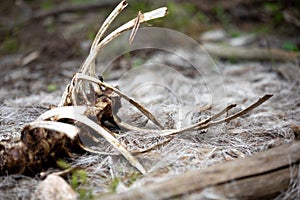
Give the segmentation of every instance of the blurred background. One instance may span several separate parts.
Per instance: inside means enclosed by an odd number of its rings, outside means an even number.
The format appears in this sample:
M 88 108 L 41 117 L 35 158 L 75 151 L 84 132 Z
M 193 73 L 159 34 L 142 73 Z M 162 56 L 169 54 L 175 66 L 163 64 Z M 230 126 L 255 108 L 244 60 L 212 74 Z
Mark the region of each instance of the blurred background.
M 56 90 L 68 80 L 78 68 L 83 60 L 88 54 L 91 42 L 100 26 L 106 17 L 119 2 L 118 0 L 3 0 L 0 3 L 0 77 L 8 89 L 18 88 L 22 90 L 25 95 L 35 91 L 41 91 L 51 92 Z M 300 2 L 295 0 L 271 0 L 267 1 L 255 0 L 234 0 L 230 1 L 192 0 L 186 1 L 178 0 L 156 1 L 145 0 L 141 1 L 129 0 L 129 5 L 114 22 L 110 28 L 112 30 L 123 23 L 136 16 L 138 11 L 145 12 L 163 6 L 167 6 L 169 10 L 167 17 L 149 22 L 141 26 L 158 26 L 176 30 L 184 33 L 202 43 L 208 41 L 229 42 L 236 46 L 247 45 L 263 48 L 277 48 L 289 52 L 299 52 L 300 46 Z M 229 60 L 236 63 L 240 58 L 234 59 Z M 22 72 L 15 72 L 18 68 Z

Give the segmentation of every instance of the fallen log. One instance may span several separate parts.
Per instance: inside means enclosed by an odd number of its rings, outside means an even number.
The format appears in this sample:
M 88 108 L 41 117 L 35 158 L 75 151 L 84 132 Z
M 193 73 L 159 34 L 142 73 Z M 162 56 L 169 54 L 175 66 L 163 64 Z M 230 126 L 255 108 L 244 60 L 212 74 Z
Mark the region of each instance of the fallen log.
M 293 61 L 297 60 L 300 56 L 299 52 L 292 52 L 286 51 L 279 49 L 274 48 L 266 49 L 268 48 L 247 47 L 243 47 L 225 46 L 221 44 L 208 43 L 204 43 L 203 45 L 202 43 L 203 48 L 210 54 L 213 56 L 227 59 L 246 60 L 255 60 L 276 61 L 280 61 L 284 62 L 289 61 Z
M 288 189 L 292 181 L 298 177 L 300 156 L 300 142 L 298 141 L 291 144 L 286 144 L 279 147 L 268 150 L 249 157 L 215 165 L 204 169 L 193 170 L 161 182 L 148 185 L 137 188 L 124 192 L 104 197 L 109 200 L 144 199 L 165 199 L 173 197 L 178 197 L 195 193 L 199 194 L 199 198 L 228 199 L 255 199 L 270 198 L 275 196 Z

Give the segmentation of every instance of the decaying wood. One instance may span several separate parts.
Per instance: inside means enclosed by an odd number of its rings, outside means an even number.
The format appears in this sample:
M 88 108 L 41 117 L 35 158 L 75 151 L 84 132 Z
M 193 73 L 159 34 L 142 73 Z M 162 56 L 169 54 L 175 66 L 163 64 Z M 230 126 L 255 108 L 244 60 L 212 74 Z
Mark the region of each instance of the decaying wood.
M 199 196 L 204 198 L 221 199 L 255 199 L 268 198 L 277 195 L 287 189 L 292 181 L 297 177 L 299 172 L 300 153 L 300 142 L 297 141 L 291 144 L 287 144 L 257 154 L 253 156 L 215 165 L 204 169 L 193 170 L 158 183 L 154 183 L 117 194 L 105 197 L 105 199 L 113 200 L 140 199 L 165 199 L 173 197 L 177 197 L 191 194 L 195 192 L 199 193 Z
M 226 46 L 219 44 L 208 43 L 204 43 L 203 45 L 202 43 L 203 48 L 210 54 L 217 57 L 229 59 L 248 60 L 253 60 L 284 61 L 294 61 L 300 57 L 300 54 L 296 52 L 290 52 L 278 49 L 272 48 L 268 49 L 264 48 L 249 47 L 245 48 L 246 47 L 240 47 Z
M 21 137 L 20 141 L 12 143 L 0 142 L 0 174 L 27 174 L 31 175 L 43 170 L 50 166 L 55 166 L 58 157 L 69 157 L 71 152 L 83 153 L 78 136 L 71 140 L 66 134 L 48 129 L 42 128 L 32 128 L 29 124 L 21 131 Z M 68 123 L 67 120 L 63 122 Z

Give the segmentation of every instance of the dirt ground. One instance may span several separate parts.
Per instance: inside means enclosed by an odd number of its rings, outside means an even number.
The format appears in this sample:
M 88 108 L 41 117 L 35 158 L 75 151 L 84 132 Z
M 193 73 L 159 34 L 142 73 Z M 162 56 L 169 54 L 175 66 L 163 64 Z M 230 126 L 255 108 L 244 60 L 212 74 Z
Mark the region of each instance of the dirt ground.
M 199 51 L 190 46 L 180 45 L 190 36 L 184 36 L 182 41 L 176 40 L 176 47 L 171 52 L 161 48 L 137 49 L 133 52 L 107 58 L 100 57 L 97 66 L 98 74 L 103 73 L 104 80 L 113 85 L 117 84 L 121 90 L 146 106 L 166 128 L 181 128 L 210 116 L 231 103 L 239 105 L 231 112 L 236 112 L 249 105 L 265 94 L 273 94 L 272 98 L 247 115 L 225 124 L 200 131 L 193 131 L 177 135 L 170 141 L 151 133 L 146 134 L 133 131 L 119 131 L 118 139 L 127 145 L 128 150 L 143 150 L 156 143 L 162 143 L 156 148 L 136 156 L 150 173 L 142 177 L 122 156 L 101 156 L 87 154 L 68 161 L 73 166 L 83 168 L 87 173 L 87 181 L 78 186 L 76 192 L 80 188 L 96 197 L 109 193 L 124 191 L 128 189 L 163 180 L 191 169 L 202 168 L 235 159 L 248 156 L 285 143 L 290 143 L 295 139 L 291 126 L 300 124 L 300 72 L 299 59 L 286 62 L 219 59 L 208 55 L 198 45 Z M 108 11 L 98 12 L 69 13 L 45 18 L 9 29 L 9 24 L 13 24 L 14 20 L 13 14 L 17 8 L 13 8 L 6 16 L 2 11 L 1 22 L 7 20 L 7 25 L 2 31 L 0 62 L 0 127 L 0 140 L 18 139 L 22 127 L 27 123 L 32 121 L 48 109 L 48 105 L 57 105 L 65 87 L 86 57 L 91 43 L 91 33 L 95 32 Z M 29 177 L 22 175 L 9 175 L 0 177 L 0 199 L 30 199 L 36 187 L 42 180 L 38 177 Z M 140 127 L 155 128 L 146 118 L 124 101 L 123 106 L 118 114 L 121 118 L 129 123 Z M 285 40 L 294 41 L 299 45 L 299 38 L 295 37 L 295 33 L 273 35 L 267 34 L 261 35 L 251 44 L 255 46 L 265 46 L 265 40 L 273 47 L 281 47 Z M 288 199 L 300 194 L 299 179 L 295 187 L 278 194 L 277 199 Z M 92 147 L 104 152 L 116 152 L 100 137 L 101 145 Z M 103 54 L 115 51 L 115 46 L 122 43 L 126 35 L 109 47 Z M 184 199 L 206 198 L 204 194 L 185 195 Z M 138 42 L 140 37 L 142 44 L 144 35 L 142 30 L 137 37 Z M 1 3 L 4 11 L 8 5 Z M 200 38 L 200 32 L 192 33 Z M 6 44 L 8 40 L 11 40 L 11 45 Z M 71 183 L 71 176 L 66 178 Z

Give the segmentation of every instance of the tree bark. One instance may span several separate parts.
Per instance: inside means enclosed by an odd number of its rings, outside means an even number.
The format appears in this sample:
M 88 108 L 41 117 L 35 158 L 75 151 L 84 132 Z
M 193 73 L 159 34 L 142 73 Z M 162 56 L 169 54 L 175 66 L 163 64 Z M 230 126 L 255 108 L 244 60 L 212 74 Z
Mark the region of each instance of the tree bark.
M 268 150 L 249 157 L 219 164 L 208 168 L 195 170 L 187 172 L 164 181 L 137 188 L 121 193 L 105 197 L 105 199 L 113 200 L 137 199 L 164 199 L 174 197 L 182 196 L 195 193 L 200 197 L 207 198 L 213 197 L 217 199 L 226 199 L 230 198 L 241 199 L 258 199 L 274 197 L 289 188 L 292 180 L 297 180 L 299 171 L 300 151 L 300 141 L 290 144 L 286 144 L 279 147 Z

